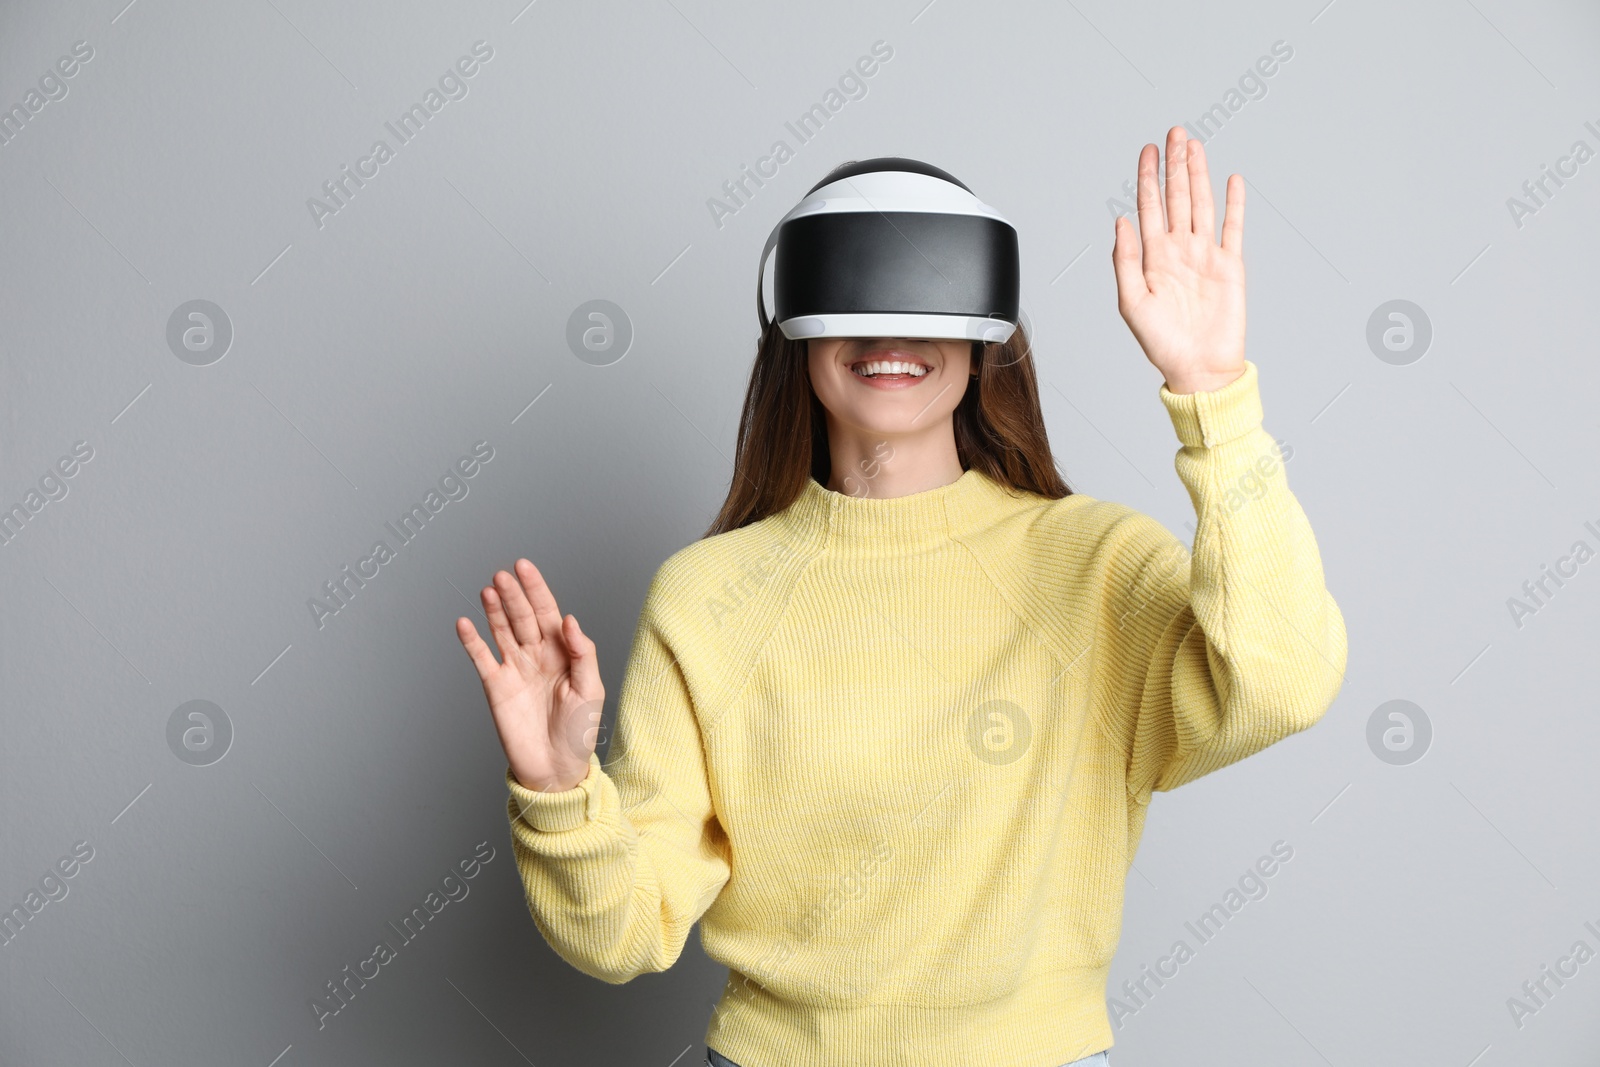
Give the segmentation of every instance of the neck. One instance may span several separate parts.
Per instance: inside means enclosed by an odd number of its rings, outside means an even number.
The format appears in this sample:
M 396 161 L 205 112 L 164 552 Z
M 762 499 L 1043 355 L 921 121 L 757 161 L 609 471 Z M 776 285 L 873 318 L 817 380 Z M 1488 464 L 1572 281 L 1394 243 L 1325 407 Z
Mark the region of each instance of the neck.
M 914 433 L 877 433 L 839 424 L 829 413 L 828 426 L 830 473 L 825 488 L 850 497 L 888 499 L 907 496 L 954 483 L 964 473 L 956 447 L 952 420 L 948 416 L 939 424 Z

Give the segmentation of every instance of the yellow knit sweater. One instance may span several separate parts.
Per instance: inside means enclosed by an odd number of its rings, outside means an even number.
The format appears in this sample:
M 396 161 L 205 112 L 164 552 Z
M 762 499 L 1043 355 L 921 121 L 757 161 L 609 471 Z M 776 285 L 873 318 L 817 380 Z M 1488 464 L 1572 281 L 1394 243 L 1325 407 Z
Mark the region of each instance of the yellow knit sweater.
M 567 792 L 534 793 L 506 773 L 513 850 L 535 925 L 557 953 L 580 971 L 613 984 L 672 966 L 697 920 L 706 954 L 731 969 L 705 1041 L 743 1067 L 971 1067 L 1056 1067 L 1114 1044 L 1104 995 L 1119 936 L 1124 886 L 1153 790 L 1171 790 L 1313 725 L 1340 691 L 1346 660 L 1345 622 L 1325 584 L 1315 539 L 1262 422 L 1256 366 L 1248 361 L 1242 378 L 1210 393 L 1160 394 L 1181 443 L 1175 463 L 1198 515 L 1193 557 L 1161 524 L 1129 507 L 1079 494 L 1056 500 L 1007 489 L 972 469 L 947 486 L 896 498 L 848 497 L 812 481 L 783 513 L 680 549 L 659 568 L 645 598 L 618 702 L 609 761 Z

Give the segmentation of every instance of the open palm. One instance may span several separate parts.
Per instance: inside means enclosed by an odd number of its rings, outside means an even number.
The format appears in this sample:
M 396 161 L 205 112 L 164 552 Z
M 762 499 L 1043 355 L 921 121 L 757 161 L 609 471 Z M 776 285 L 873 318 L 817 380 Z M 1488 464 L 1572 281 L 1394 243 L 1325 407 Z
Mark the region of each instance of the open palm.
M 498 663 L 469 618 L 457 618 L 456 633 L 477 669 L 513 776 L 527 788 L 543 791 L 569 790 L 587 776 L 590 754 L 595 750 L 605 693 L 597 667 L 596 646 L 580 629 L 573 615 L 561 616 L 555 598 L 535 566 L 525 558 L 516 562 L 516 576 L 500 570 L 480 594 L 501 659 Z
M 1155 144 L 1144 145 L 1139 158 L 1137 202 L 1138 235 L 1125 217 L 1116 218 L 1113 263 L 1117 282 L 1119 310 L 1148 358 L 1164 375 L 1169 392 L 1186 393 L 1216 389 L 1236 379 L 1244 369 L 1245 287 L 1242 245 L 1244 186 L 1241 175 L 1229 176 L 1220 247 L 1216 239 L 1214 203 L 1202 142 L 1188 139 L 1182 126 L 1171 128 L 1167 138 L 1165 218 L 1156 177 L 1158 154 Z

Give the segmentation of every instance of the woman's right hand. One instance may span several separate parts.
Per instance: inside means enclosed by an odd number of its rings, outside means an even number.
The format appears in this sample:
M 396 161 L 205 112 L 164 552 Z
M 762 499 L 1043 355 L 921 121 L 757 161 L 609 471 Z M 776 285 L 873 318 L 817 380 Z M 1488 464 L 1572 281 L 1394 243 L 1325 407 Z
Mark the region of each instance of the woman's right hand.
M 582 633 L 573 615 L 561 616 L 552 593 L 531 561 L 518 559 L 516 577 L 500 570 L 480 594 L 502 661 L 498 662 L 468 617 L 457 618 L 456 632 L 479 674 L 511 772 L 524 787 L 538 791 L 563 791 L 584 781 L 598 737 L 604 693 L 597 665 L 595 643 Z

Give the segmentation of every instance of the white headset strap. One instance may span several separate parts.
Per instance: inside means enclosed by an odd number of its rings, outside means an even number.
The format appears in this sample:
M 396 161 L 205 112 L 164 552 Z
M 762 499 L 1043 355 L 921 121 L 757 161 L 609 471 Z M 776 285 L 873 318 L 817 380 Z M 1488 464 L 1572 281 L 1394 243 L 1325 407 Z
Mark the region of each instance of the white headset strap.
M 784 223 L 802 207 L 808 206 L 804 199 L 782 216 L 774 226 L 764 246 L 758 265 L 757 293 L 758 303 L 758 315 L 763 334 L 771 323 L 765 307 L 763 287 L 765 272 L 765 265 L 778 240 L 779 231 Z

